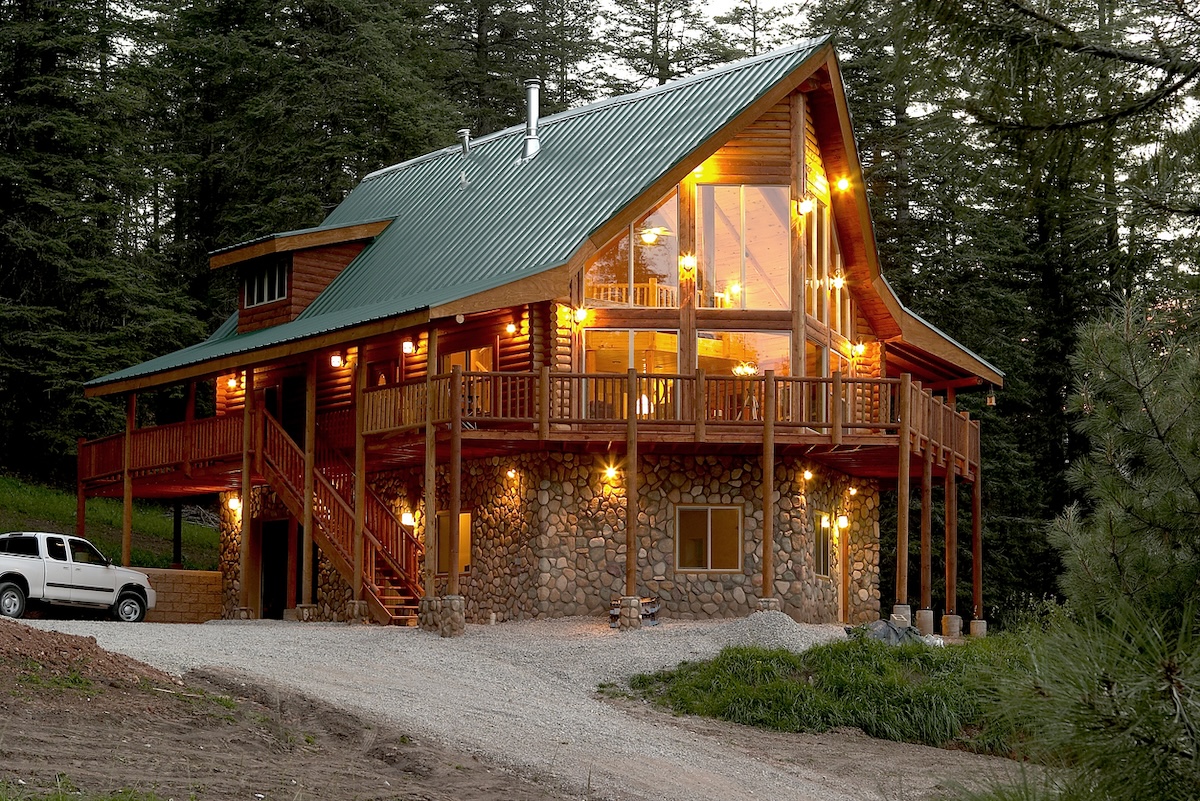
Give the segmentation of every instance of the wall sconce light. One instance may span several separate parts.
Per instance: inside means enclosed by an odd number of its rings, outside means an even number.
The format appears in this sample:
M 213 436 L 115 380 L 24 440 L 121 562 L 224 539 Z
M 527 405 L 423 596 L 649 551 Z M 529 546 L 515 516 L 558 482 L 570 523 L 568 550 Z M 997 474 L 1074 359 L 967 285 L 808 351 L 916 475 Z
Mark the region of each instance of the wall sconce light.
M 641 241 L 646 245 L 656 245 L 660 238 L 673 235 L 667 228 L 660 226 L 642 228 L 638 230 L 638 235 Z
M 850 486 L 848 491 L 850 496 L 854 496 L 857 495 L 858 489 L 854 486 Z
M 845 279 L 841 272 L 837 271 L 830 281 L 832 288 L 839 291 L 842 290 L 845 284 Z
M 515 323 L 511 322 L 505 326 L 505 330 L 507 334 L 512 335 L 516 333 L 517 327 Z
M 604 470 L 604 475 L 606 479 L 611 480 L 615 479 L 617 475 L 617 468 L 613 465 L 608 465 Z
M 815 204 L 813 200 L 810 196 L 807 196 L 796 202 L 796 210 L 799 215 L 803 216 L 808 214 L 813 211 Z
M 686 274 L 692 274 L 696 270 L 697 264 L 697 258 L 695 254 L 685 253 L 680 256 L 679 260 L 681 273 Z
M 509 468 L 506 473 L 506 476 L 510 479 L 515 479 L 517 476 L 517 471 L 513 468 Z
M 242 507 L 242 500 L 236 495 L 229 498 L 226 503 L 227 508 L 231 511 L 237 513 L 241 511 Z
M 992 407 L 996 406 L 997 399 L 995 391 L 993 387 L 989 387 L 989 390 L 985 401 L 987 406 Z
M 414 353 L 416 349 L 416 345 L 414 341 L 410 339 L 402 341 L 402 352 L 406 355 L 410 355 Z
M 400 517 L 400 521 L 404 526 L 412 528 L 415 524 L 415 515 L 410 511 L 404 511 Z
M 585 307 L 577 307 L 573 313 L 573 318 L 576 323 L 582 323 L 586 321 L 590 311 Z
M 226 383 L 227 388 L 230 390 L 236 390 L 238 387 L 238 379 L 236 374 L 229 377 Z
M 807 481 L 811 480 L 813 477 L 813 472 L 809 469 L 805 469 L 802 475 L 804 480 Z
M 854 345 L 852 350 L 854 357 L 860 357 L 865 354 L 866 346 L 864 342 L 859 342 Z
M 838 529 L 844 529 L 848 528 L 849 524 L 848 516 L 845 514 L 839 514 L 836 520 Z
M 740 296 L 742 289 L 740 283 L 734 281 L 729 287 L 729 293 L 735 297 Z
M 841 191 L 845 191 L 850 187 L 850 182 L 848 178 L 844 177 L 838 179 L 836 183 L 837 188 Z
M 331 368 L 338 369 L 342 368 L 345 362 L 341 352 L 336 352 L 331 355 L 329 361 Z

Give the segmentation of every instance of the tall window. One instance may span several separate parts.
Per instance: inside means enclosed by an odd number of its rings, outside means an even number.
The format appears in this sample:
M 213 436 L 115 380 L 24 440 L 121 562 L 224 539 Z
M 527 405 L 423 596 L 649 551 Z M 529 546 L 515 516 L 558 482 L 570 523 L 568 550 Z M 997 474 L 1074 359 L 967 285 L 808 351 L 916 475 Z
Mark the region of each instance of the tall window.
M 831 575 L 831 561 L 833 521 L 830 514 L 819 511 L 816 515 L 817 524 L 814 541 L 815 550 L 814 559 L 814 571 L 818 575 L 827 577 Z
M 697 186 L 697 241 L 700 266 L 698 276 L 698 305 L 711 308 L 781 310 L 790 308 L 790 225 L 789 190 L 787 186 L 703 185 Z
M 446 512 L 437 513 L 438 532 L 437 551 L 437 571 L 440 575 L 449 573 L 450 567 L 450 515 Z M 471 561 L 472 540 L 471 535 L 471 516 L 469 512 L 462 512 L 459 517 L 459 545 L 458 572 L 463 573 L 469 568 Z
M 677 510 L 677 542 L 676 565 L 678 570 L 718 571 L 723 570 L 737 571 L 741 568 L 742 541 L 741 530 L 742 509 L 735 506 L 679 506 Z
M 584 295 L 589 303 L 600 306 L 655 308 L 679 308 L 678 200 L 674 191 L 648 213 L 635 222 L 597 253 L 585 269 Z
M 678 373 L 678 332 L 671 331 L 586 329 L 584 333 L 585 373 L 624 374 L 631 368 L 646 377 L 639 380 L 639 391 L 635 401 L 636 414 L 643 419 L 676 419 L 678 399 L 674 379 L 654 379 L 655 375 L 673 375 Z M 584 386 L 585 416 L 595 419 L 624 419 L 630 408 L 628 382 L 623 380 L 607 380 L 591 379 Z
M 287 284 L 288 264 L 281 260 L 274 263 L 263 266 L 247 275 L 244 286 L 245 307 L 248 308 L 280 300 L 287 296 Z

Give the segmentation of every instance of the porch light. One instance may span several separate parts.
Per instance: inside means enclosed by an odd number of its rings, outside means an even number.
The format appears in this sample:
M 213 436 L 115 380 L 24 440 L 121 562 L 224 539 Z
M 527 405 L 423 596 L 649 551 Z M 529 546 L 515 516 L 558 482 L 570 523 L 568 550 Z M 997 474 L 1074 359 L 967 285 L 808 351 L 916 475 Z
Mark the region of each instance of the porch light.
M 505 330 L 507 334 L 511 335 L 516 333 L 517 327 L 515 323 L 511 322 L 506 325 Z
M 644 244 L 649 245 L 653 245 L 657 244 L 660 238 L 673 235 L 667 228 L 660 226 L 642 228 L 638 232 L 639 237 Z
M 811 470 L 805 469 L 802 475 L 804 480 L 807 481 L 811 480 L 813 478 L 813 474 Z
M 679 260 L 681 273 L 690 274 L 694 272 L 697 266 L 697 259 L 695 255 L 690 253 L 685 253 L 680 256 Z
M 229 377 L 226 383 L 227 388 L 230 390 L 236 390 L 238 387 L 238 379 L 235 373 Z
M 513 468 L 509 468 L 506 473 L 506 476 L 510 479 L 515 479 L 517 475 L 517 471 Z
M 585 307 L 577 307 L 573 313 L 573 317 L 576 323 L 582 323 L 586 321 L 590 310 Z
M 848 178 L 844 177 L 839 178 L 836 184 L 837 188 L 841 191 L 846 191 L 849 187 L 850 183 Z
M 849 520 L 847 515 L 843 514 L 839 514 L 836 521 L 839 529 L 844 529 L 848 528 L 849 524 Z
M 832 288 L 839 291 L 843 289 L 845 282 L 844 276 L 843 276 L 840 271 L 835 274 L 831 280 L 831 284 Z
M 330 357 L 329 361 L 332 368 L 337 369 L 343 367 L 344 363 L 343 355 L 339 352 L 335 352 Z
M 416 346 L 414 341 L 410 339 L 402 341 L 402 352 L 406 355 L 410 355 L 414 353 L 416 349 Z
M 235 495 L 229 498 L 226 503 L 227 508 L 231 511 L 236 513 L 240 512 L 242 505 L 241 498 Z
M 615 479 L 617 475 L 617 468 L 613 465 L 608 465 L 604 471 L 604 475 L 606 479 L 611 480 Z
M 858 489 L 854 486 L 850 486 L 848 491 L 850 496 L 854 496 L 857 495 Z
M 400 517 L 400 521 L 404 526 L 412 528 L 415 524 L 415 515 L 410 511 L 404 511 Z
M 796 203 L 796 209 L 798 214 L 802 216 L 806 215 L 813 211 L 815 204 L 812 198 L 808 196 Z
M 993 387 L 989 387 L 989 390 L 985 401 L 987 406 L 992 407 L 996 406 L 996 395 L 995 391 Z
M 862 342 L 857 342 L 853 347 L 853 352 L 854 356 L 859 357 L 863 356 L 866 349 L 866 345 Z

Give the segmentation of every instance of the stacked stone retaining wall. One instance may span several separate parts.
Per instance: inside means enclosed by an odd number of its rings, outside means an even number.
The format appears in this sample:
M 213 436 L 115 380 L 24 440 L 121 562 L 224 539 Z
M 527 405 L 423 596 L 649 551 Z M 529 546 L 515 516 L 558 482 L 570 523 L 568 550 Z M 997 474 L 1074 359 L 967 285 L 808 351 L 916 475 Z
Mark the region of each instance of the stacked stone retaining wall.
M 150 622 L 177 623 L 199 623 L 223 617 L 222 587 L 222 574 L 218 571 L 201 571 L 140 568 L 148 576 L 157 596 L 155 608 L 147 613 L 146 620 Z

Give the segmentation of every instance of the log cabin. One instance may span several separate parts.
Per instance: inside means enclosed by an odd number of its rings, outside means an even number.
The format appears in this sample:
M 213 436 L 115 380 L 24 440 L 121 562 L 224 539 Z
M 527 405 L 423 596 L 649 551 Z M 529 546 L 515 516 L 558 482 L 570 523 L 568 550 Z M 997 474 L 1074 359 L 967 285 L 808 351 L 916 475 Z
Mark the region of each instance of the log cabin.
M 539 119 L 536 81 L 529 82 L 527 124 L 449 147 L 372 173 L 315 228 L 274 234 L 211 253 L 211 269 L 237 271 L 239 310 L 204 342 L 90 381 L 87 394 L 125 396 L 125 432 L 79 445 L 79 498 L 101 496 L 124 497 L 126 562 L 132 500 L 220 493 L 220 556 L 226 616 L 417 623 L 453 636 L 466 624 L 544 616 L 609 615 L 622 627 L 638 627 L 648 604 L 671 618 L 722 617 L 776 608 L 801 621 L 859 623 L 890 613 L 880 596 L 880 504 L 897 489 L 896 612 L 909 616 L 909 497 L 915 482 L 921 491 L 919 622 L 932 627 L 930 499 L 935 483 L 947 502 L 946 553 L 957 554 L 958 484 L 971 486 L 973 621 L 982 624 L 980 424 L 955 408 L 956 390 L 1001 386 L 1003 373 L 903 307 L 882 274 L 837 57 L 828 38 L 819 38 L 650 89 Z M 177 423 L 137 427 L 137 395 L 172 387 L 184 389 L 187 409 Z M 955 626 L 957 558 L 946 559 L 945 631 Z

